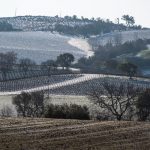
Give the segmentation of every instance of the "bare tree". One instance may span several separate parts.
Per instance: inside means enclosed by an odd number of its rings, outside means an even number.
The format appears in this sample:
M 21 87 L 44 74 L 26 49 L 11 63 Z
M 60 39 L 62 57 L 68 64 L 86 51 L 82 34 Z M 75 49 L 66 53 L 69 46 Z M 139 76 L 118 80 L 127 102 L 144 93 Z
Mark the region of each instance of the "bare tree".
M 105 80 L 100 83 L 101 86 L 88 94 L 90 100 L 99 105 L 100 107 L 101 108 L 106 110 L 113 116 L 118 120 L 122 120 L 122 119 L 131 109 L 131 108 L 133 109 L 134 104 L 140 90 L 140 89 L 136 84 L 136 86 L 128 82 L 121 82 L 117 83 L 113 81 L 107 81 Z

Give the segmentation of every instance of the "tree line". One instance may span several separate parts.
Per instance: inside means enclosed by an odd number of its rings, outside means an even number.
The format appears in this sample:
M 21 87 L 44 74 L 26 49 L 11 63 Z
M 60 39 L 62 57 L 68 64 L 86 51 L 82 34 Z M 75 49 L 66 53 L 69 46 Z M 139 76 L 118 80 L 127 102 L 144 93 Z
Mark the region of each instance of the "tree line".
M 121 19 L 126 23 L 124 24 L 120 23 L 120 19 L 118 18 L 117 17 L 118 21 L 116 25 L 116 23 L 114 23 L 108 19 L 106 21 L 100 18 L 95 19 L 95 18 L 90 19 L 82 17 L 82 18 L 81 20 L 76 16 L 72 17 L 71 19 L 75 21 L 81 21 L 82 20 L 83 22 L 85 21 L 90 22 L 84 25 L 77 25 L 73 26 L 60 24 L 56 24 L 53 30 L 51 31 L 56 31 L 60 33 L 71 35 L 80 36 L 82 36 L 86 38 L 90 37 L 92 35 L 100 35 L 104 33 L 109 33 L 117 30 L 118 31 L 123 31 L 131 29 L 132 30 L 140 29 L 143 27 L 134 25 L 135 24 L 135 20 L 133 16 L 125 15 L 123 15 Z M 69 19 L 71 17 L 67 16 L 65 18 Z
M 69 53 L 60 54 L 57 58 L 56 60 L 48 60 L 44 62 L 43 62 L 39 65 L 40 64 L 36 64 L 36 62 L 28 58 L 23 58 L 19 59 L 17 58 L 17 54 L 13 52 L 9 52 L 5 53 L 0 53 L 0 71 L 2 75 L 3 80 L 7 79 L 7 75 L 12 72 L 19 71 L 24 73 L 24 77 L 26 77 L 27 73 L 31 71 L 44 71 L 48 72 L 48 75 L 52 75 L 50 74 L 56 71 L 59 72 L 59 70 L 63 71 L 61 70 L 67 71 L 71 65 L 74 60 L 75 59 L 73 55 Z
M 84 57 L 80 59 L 76 65 L 76 67 L 82 68 L 83 72 L 93 72 L 98 73 L 103 72 L 107 73 L 124 74 L 131 76 L 135 75 L 137 72 L 139 75 L 143 75 L 142 74 L 140 70 L 145 66 L 149 66 L 150 65 L 150 61 L 141 57 L 135 57 L 140 51 L 145 50 L 147 49 L 147 45 L 150 44 L 150 40 L 146 40 L 138 39 L 140 40 L 126 42 L 122 44 L 120 42 L 114 45 L 110 42 L 103 46 L 104 45 L 99 45 L 99 47 L 95 49 L 95 53 L 94 56 L 87 58 Z

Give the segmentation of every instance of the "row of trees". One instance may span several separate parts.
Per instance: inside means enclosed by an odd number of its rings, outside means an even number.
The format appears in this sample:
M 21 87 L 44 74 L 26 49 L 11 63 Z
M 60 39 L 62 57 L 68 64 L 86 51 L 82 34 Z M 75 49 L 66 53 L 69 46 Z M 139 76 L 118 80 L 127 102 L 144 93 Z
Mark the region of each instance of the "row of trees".
M 86 21 L 89 22 L 84 25 L 77 25 L 73 26 L 60 24 L 56 24 L 55 28 L 53 30 L 58 32 L 61 33 L 66 34 L 79 36 L 88 37 L 92 35 L 100 35 L 104 33 L 109 33 L 117 30 L 121 31 L 119 30 L 123 31 L 131 28 L 132 29 L 141 29 L 141 26 L 134 26 L 135 22 L 134 17 L 127 15 L 123 15 L 121 19 L 124 21 L 125 21 L 125 25 L 121 24 L 120 25 L 119 18 L 118 19 L 118 23 L 116 24 L 111 21 L 108 18 L 105 22 L 103 19 L 97 18 L 98 19 L 93 18 L 89 20 L 89 19 L 82 17 L 82 21 Z M 65 19 L 77 21 L 81 21 L 77 16 L 73 16 L 73 17 L 66 16 Z
M 56 61 L 52 60 L 48 60 L 44 62 L 41 63 L 41 65 L 37 65 L 34 61 L 27 58 L 19 59 L 18 61 L 17 56 L 17 54 L 13 52 L 9 52 L 5 53 L 0 53 L 0 71 L 2 74 L 4 80 L 9 72 L 18 70 L 22 72 L 26 75 L 28 71 L 35 70 L 46 70 L 50 73 L 56 69 L 58 68 L 56 67 L 62 67 L 64 70 L 64 68 L 68 69 L 70 66 L 73 61 L 74 63 L 74 59 L 75 59 L 73 55 L 69 53 L 65 53 L 58 56 Z
M 79 18 L 77 17 L 79 16 L 74 15 L 72 16 L 65 16 L 64 19 L 68 20 L 81 21 L 81 20 L 84 21 L 88 21 L 86 22 L 90 21 L 88 22 L 101 21 L 99 20 L 103 21 L 104 21 L 104 20 L 98 17 L 98 18 L 91 17 L 93 18 L 90 19 L 86 18 L 82 16 L 81 15 L 81 19 Z M 121 19 L 124 21 L 125 21 L 126 26 L 130 26 L 129 27 L 134 25 L 135 24 L 135 20 L 133 16 L 125 15 L 123 15 Z M 111 23 L 113 23 L 108 19 L 104 22 Z M 118 25 L 120 23 L 119 20 L 119 18 L 117 18 L 118 22 Z

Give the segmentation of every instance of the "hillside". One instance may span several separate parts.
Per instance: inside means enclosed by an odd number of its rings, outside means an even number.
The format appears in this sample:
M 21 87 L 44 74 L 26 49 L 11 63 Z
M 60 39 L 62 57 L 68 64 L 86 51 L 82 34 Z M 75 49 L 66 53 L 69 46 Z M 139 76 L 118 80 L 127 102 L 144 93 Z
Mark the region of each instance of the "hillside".
M 102 33 L 107 33 L 112 32 L 116 30 L 120 30 L 122 31 L 127 29 L 127 27 L 126 26 L 122 24 L 118 24 L 114 23 L 108 19 L 105 20 L 100 18 L 94 18 L 90 19 L 86 18 L 83 17 L 79 18 L 75 15 L 73 16 L 69 16 L 61 17 L 57 16 L 53 17 L 47 16 L 24 16 L 10 17 L 0 18 L 0 22 L 2 22 L 4 21 L 12 25 L 13 28 L 18 29 L 24 31 L 49 31 L 53 32 L 54 31 L 64 34 L 70 35 L 74 35 L 88 37 L 92 35 L 99 35 Z M 132 29 L 141 29 L 141 26 L 135 26 L 137 25 L 130 27 Z
M 3 150 L 61 150 L 73 150 L 78 149 L 85 150 L 89 149 L 106 150 L 148 150 L 150 146 L 150 123 L 136 122 L 102 122 L 88 121 L 68 120 L 42 119 L 24 119 L 10 118 L 8 119 L 4 118 L 0 120 L 0 149 Z
M 89 24 L 93 21 L 87 20 L 82 21 L 79 19 L 74 19 L 70 17 L 62 18 L 57 16 L 53 17 L 47 16 L 18 16 L 16 17 L 8 17 L 0 18 L 0 21 L 6 21 L 11 24 L 14 28 L 20 29 L 24 31 L 37 31 L 46 30 L 50 30 L 54 29 L 55 25 L 59 24 L 64 25 L 74 26 L 78 25 L 80 26 L 88 24 Z
M 89 38 L 89 43 L 95 47 L 98 47 L 100 45 L 104 45 L 111 42 L 113 44 L 126 43 L 124 42 L 131 41 L 135 41 L 139 39 L 150 39 L 150 30 L 148 29 L 144 30 L 133 30 L 127 31 L 115 32 L 109 33 L 102 35 L 94 37 Z
M 0 52 L 6 52 L 13 51 L 17 53 L 19 58 L 29 58 L 33 60 L 38 63 L 40 63 L 49 59 L 56 59 L 57 56 L 61 54 L 66 52 L 71 53 L 74 55 L 76 60 L 82 57 L 87 55 L 90 46 L 88 44 L 85 39 L 81 40 L 80 38 L 75 38 L 58 34 L 53 34 L 49 32 L 41 32 L 39 31 L 35 32 L 31 31 L 33 32 L 0 32 Z

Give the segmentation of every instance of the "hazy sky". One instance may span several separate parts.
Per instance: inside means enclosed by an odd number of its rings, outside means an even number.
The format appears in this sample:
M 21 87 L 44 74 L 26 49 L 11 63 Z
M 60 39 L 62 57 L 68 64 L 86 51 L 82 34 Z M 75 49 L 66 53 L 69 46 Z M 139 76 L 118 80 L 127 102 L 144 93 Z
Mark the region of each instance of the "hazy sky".
M 149 13 L 150 9 L 150 0 L 0 0 L 1 1 L 0 8 L 0 17 L 13 16 L 15 15 L 15 9 L 17 9 L 17 15 L 43 15 L 54 16 L 58 14 L 59 15 L 61 14 L 62 16 L 69 15 L 73 15 L 75 14 L 80 17 L 80 16 L 89 17 L 87 18 L 96 17 L 94 18 L 99 17 L 106 19 L 108 18 L 114 22 L 117 17 L 121 17 L 124 14 L 129 14 L 135 17 L 136 23 L 145 26 L 150 27 L 150 17 Z

